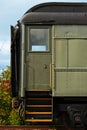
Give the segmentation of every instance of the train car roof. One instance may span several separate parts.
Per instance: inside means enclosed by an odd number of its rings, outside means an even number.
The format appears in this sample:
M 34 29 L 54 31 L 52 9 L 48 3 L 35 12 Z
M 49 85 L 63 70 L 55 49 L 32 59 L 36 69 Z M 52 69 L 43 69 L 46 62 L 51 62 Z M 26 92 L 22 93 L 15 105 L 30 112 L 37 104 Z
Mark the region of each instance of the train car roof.
M 30 9 L 25 13 L 20 21 L 22 23 L 28 24 L 26 23 L 35 24 L 62 24 L 60 25 L 65 24 L 87 24 L 87 3 L 64 3 L 52 2 L 50 3 L 43 3 L 35 6 Z
M 34 12 L 87 12 L 87 3 L 69 3 L 65 2 L 67 3 L 53 2 L 47 2 L 49 3 L 45 3 L 39 4 L 29 9 L 25 14 L 27 13 Z

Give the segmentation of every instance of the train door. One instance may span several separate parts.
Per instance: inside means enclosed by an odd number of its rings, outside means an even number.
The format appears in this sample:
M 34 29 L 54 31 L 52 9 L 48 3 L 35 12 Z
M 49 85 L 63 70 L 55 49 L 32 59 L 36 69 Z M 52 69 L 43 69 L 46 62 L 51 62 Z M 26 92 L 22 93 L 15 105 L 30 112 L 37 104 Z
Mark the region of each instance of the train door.
M 30 26 L 32 27 L 26 26 L 26 71 L 27 69 L 26 74 L 26 89 L 29 90 L 49 90 L 50 88 L 50 73 L 52 72 L 50 72 L 51 56 L 51 51 L 50 36 L 51 32 L 50 27 L 46 26 Z

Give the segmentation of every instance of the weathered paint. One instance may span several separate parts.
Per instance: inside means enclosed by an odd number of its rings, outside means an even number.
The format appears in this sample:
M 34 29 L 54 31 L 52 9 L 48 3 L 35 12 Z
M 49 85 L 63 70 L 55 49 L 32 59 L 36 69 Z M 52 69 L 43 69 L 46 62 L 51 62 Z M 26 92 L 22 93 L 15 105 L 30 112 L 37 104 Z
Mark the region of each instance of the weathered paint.
M 86 96 L 87 94 L 87 58 L 87 26 L 78 26 L 74 25 L 72 26 L 65 25 L 61 26 L 54 26 L 54 50 L 53 54 L 54 58 L 54 67 L 55 65 L 54 71 L 54 75 L 56 75 L 52 78 L 54 78 L 54 96 Z

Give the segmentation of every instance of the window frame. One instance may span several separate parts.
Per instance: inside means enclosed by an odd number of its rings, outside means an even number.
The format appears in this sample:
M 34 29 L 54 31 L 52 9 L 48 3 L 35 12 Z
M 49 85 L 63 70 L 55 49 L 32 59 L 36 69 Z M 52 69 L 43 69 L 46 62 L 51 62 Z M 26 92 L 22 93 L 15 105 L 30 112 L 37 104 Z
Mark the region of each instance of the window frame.
M 28 52 L 33 53 L 47 53 L 51 51 L 51 27 L 49 26 L 38 26 L 40 25 L 36 26 L 32 25 L 33 26 L 26 25 L 26 34 L 25 32 L 26 37 L 27 49 Z M 48 44 L 48 49 L 44 51 L 41 51 L 37 50 L 39 51 L 34 51 L 30 50 L 30 30 L 33 29 L 48 29 L 48 42 L 47 46 Z

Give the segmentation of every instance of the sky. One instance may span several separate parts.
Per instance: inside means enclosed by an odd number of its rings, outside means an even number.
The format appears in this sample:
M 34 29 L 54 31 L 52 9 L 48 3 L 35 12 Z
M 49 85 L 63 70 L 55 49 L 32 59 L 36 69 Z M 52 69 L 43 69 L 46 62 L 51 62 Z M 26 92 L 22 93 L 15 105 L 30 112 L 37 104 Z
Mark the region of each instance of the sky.
M 17 21 L 21 18 L 26 11 L 32 7 L 38 4 L 48 2 L 87 2 L 87 0 L 0 0 L 0 71 L 4 70 L 7 66 L 10 66 L 10 43 L 11 45 L 10 38 L 10 27 L 11 25 L 15 26 Z

